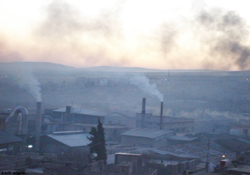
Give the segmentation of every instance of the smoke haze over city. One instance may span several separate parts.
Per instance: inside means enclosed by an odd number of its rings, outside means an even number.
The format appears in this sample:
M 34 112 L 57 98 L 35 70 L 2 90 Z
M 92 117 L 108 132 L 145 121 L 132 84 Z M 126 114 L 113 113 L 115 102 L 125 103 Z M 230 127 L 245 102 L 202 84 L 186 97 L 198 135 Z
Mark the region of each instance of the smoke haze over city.
M 77 67 L 110 66 L 141 67 L 159 69 L 202 69 L 225 70 L 249 70 L 250 61 L 249 38 L 249 12 L 243 2 L 213 1 L 198 1 L 192 0 L 184 1 L 150 1 L 110 0 L 105 2 L 95 1 L 61 1 L 57 0 L 51 1 L 13 1 L 0 0 L 0 62 L 7 62 L 25 61 L 32 62 L 50 62 Z

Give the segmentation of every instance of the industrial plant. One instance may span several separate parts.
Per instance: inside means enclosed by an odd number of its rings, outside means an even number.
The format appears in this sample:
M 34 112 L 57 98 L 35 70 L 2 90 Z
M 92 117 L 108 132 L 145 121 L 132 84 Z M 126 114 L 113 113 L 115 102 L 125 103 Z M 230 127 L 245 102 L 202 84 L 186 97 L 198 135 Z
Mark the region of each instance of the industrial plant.
M 203 171 L 207 172 L 246 173 L 244 168 L 239 168 L 248 160 L 250 145 L 248 138 L 248 132 L 249 126 L 243 124 L 239 125 L 232 124 L 227 126 L 221 125 L 213 125 L 211 132 L 194 132 L 195 119 L 189 118 L 164 116 L 164 102 L 159 103 L 160 112 L 158 115 L 147 111 L 146 98 L 143 98 L 141 111 L 131 116 L 114 111 L 110 113 L 103 111 L 94 110 L 76 106 L 68 106 L 56 109 L 44 109 L 41 102 L 36 102 L 36 113 L 30 113 L 27 108 L 21 106 L 17 107 L 13 110 L 8 110 L 1 113 L 0 151 L 1 157 L 0 168 L 2 172 L 24 172 L 28 174 L 113 174 L 146 174 L 150 175 L 163 174 L 181 174 L 185 172 L 193 174 L 198 174 Z M 90 159 L 90 138 L 91 128 L 96 127 L 98 119 L 103 125 L 105 134 L 106 146 L 108 158 L 106 165 L 101 161 L 97 161 Z M 237 130 L 238 134 L 234 134 Z
M 247 73 L 236 72 L 232 75 L 224 72 L 171 72 L 117 73 L 90 71 L 69 71 L 65 76 L 65 70 L 61 71 L 52 69 L 44 72 L 37 68 L 36 74 L 20 77 L 19 73 L 20 67 L 15 67 L 11 72 L 3 71 L 0 87 L 0 92 L 4 92 L 0 99 L 0 170 L 4 173 L 59 175 L 64 174 L 73 174 L 86 175 L 90 174 L 117 175 L 171 175 L 194 174 L 249 174 L 250 128 L 250 122 L 248 108 L 245 104 L 247 96 L 247 88 L 249 84 Z M 235 92 L 238 87 L 245 94 L 236 98 L 237 93 Z

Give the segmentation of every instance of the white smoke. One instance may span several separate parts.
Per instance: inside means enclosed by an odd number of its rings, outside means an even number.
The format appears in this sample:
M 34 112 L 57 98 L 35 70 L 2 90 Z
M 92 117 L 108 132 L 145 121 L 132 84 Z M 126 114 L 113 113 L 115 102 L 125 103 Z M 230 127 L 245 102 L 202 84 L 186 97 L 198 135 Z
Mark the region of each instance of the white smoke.
M 21 88 L 27 89 L 30 94 L 35 98 L 37 102 L 41 102 L 42 100 L 41 89 L 39 81 L 29 72 L 25 72 L 20 78 L 21 78 L 20 84 Z
M 139 74 L 137 75 L 136 75 L 130 78 L 130 83 L 131 83 L 137 86 L 141 90 L 145 93 L 147 93 L 153 96 L 156 96 L 162 103 L 163 99 L 163 94 L 158 90 L 157 85 L 153 83 L 151 84 L 149 80 L 145 75 Z
M 240 118 L 244 118 L 243 115 L 239 114 L 237 114 L 230 112 L 226 111 L 228 112 L 217 111 L 208 109 L 203 110 L 201 109 L 196 109 L 195 111 L 189 112 L 185 111 L 181 111 L 178 115 L 180 117 L 189 117 L 198 119 L 205 118 L 211 118 L 209 119 L 214 118 L 214 119 L 223 118 L 233 119 Z

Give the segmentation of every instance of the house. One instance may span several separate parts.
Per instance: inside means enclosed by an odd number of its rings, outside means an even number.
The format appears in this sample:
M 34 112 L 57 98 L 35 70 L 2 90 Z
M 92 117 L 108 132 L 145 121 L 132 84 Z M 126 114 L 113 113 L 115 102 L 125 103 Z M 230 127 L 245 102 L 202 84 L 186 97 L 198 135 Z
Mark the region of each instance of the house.
M 121 134 L 122 140 L 121 144 L 126 145 L 142 146 L 149 147 L 154 147 L 165 146 L 167 143 L 167 136 L 172 135 L 173 132 L 171 131 L 162 130 L 148 129 L 144 129 L 138 128 L 136 129 L 130 130 L 125 132 Z
M 75 160 L 79 159 L 87 159 L 87 154 L 88 156 L 89 149 L 88 144 L 91 142 L 87 139 L 90 135 L 82 131 L 65 131 L 61 132 L 54 132 L 53 134 L 45 135 L 41 138 L 41 152 L 46 153 L 52 153 L 56 154 L 62 158 L 63 159 Z

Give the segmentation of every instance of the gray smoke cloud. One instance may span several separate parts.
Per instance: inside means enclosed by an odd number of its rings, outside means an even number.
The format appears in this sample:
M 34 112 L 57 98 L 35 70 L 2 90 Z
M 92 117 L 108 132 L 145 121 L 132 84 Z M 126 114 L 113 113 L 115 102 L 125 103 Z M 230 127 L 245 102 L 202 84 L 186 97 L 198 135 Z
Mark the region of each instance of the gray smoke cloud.
M 249 34 L 248 27 L 246 23 L 236 12 L 230 11 L 224 11 L 220 9 L 214 9 L 207 11 L 201 11 L 197 16 L 197 20 L 206 32 L 206 45 L 209 45 L 210 52 L 211 56 L 218 56 L 225 61 L 224 69 L 230 69 L 233 64 L 237 64 L 238 68 L 244 70 L 249 69 L 250 57 L 250 51 L 249 47 L 246 42 L 248 41 Z
M 173 24 L 169 24 L 165 23 L 160 27 L 158 35 L 160 43 L 160 49 L 163 54 L 164 58 L 165 58 L 170 51 L 176 46 L 176 41 L 175 41 L 178 35 L 178 32 L 175 25 Z
M 156 97 L 161 101 L 163 101 L 163 95 L 158 89 L 156 84 L 152 83 L 150 83 L 150 81 L 146 76 L 142 74 L 137 74 L 139 75 L 136 75 L 130 78 L 129 81 L 131 84 L 136 85 L 142 92 L 143 90 L 143 92 Z

